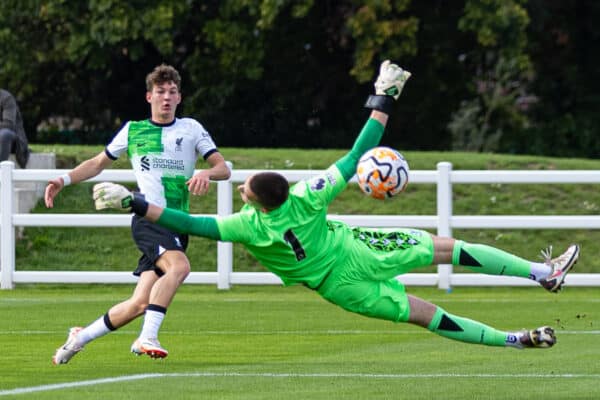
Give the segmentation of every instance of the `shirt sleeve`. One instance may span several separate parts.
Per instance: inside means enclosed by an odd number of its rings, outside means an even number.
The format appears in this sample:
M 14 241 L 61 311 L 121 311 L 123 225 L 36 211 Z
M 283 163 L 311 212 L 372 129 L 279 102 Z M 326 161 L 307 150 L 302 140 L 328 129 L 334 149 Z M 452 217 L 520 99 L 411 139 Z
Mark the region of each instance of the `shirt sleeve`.
M 217 223 L 218 229 L 221 235 L 221 240 L 231 242 L 241 243 L 244 244 L 251 243 L 254 236 L 254 230 L 252 227 L 258 225 L 255 221 L 256 217 L 256 211 L 251 209 L 250 205 L 244 205 L 241 210 L 237 213 L 223 217 L 217 218 Z
M 212 154 L 217 151 L 217 147 L 208 131 L 197 121 L 193 120 L 194 128 L 197 132 L 196 152 L 203 157 L 204 161 Z
M 128 149 L 128 136 L 130 121 L 128 121 L 117 133 L 106 147 L 105 152 L 110 158 L 114 160 L 118 159 L 120 155 Z
M 167 228 L 173 231 L 196 236 L 204 237 L 216 240 L 221 240 L 221 238 L 215 217 L 201 216 L 193 216 L 181 211 L 169 208 L 165 208 L 157 221 L 158 224 Z
M 384 126 L 377 120 L 370 118 L 363 127 L 352 148 L 349 152 L 335 163 L 346 181 L 349 181 L 355 174 L 357 164 L 361 156 L 368 150 L 378 145 L 384 132 Z
M 307 198 L 306 204 L 311 204 L 314 209 L 321 209 L 328 206 L 334 200 L 336 196 L 344 190 L 347 185 L 347 181 L 335 163 L 322 173 L 306 181 L 300 181 L 291 188 L 291 193 L 296 196 Z

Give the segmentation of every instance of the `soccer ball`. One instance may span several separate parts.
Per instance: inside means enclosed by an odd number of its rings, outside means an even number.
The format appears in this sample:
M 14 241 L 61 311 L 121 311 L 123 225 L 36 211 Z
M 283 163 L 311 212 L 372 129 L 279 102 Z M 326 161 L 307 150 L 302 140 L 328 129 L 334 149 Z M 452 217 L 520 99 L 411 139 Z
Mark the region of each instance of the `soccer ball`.
M 373 148 L 362 155 L 358 163 L 356 172 L 359 186 L 363 193 L 373 198 L 380 199 L 389 198 L 401 192 L 406 188 L 409 178 L 409 166 L 402 154 L 392 148 L 380 146 Z

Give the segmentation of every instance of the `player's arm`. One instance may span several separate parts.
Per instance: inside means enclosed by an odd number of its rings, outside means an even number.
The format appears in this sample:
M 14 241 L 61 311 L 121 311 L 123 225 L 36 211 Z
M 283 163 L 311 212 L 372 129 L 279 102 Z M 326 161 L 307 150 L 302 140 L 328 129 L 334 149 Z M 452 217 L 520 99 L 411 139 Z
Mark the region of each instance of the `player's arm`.
M 184 212 L 168 208 L 164 208 L 147 202 L 141 194 L 131 192 L 123 186 L 109 182 L 103 182 L 98 184 L 94 185 L 93 194 L 96 209 L 100 210 L 105 209 L 129 209 L 138 215 L 167 228 L 177 232 L 218 240 L 222 239 L 217 224 L 216 218 L 204 216 L 192 216 Z
M 365 107 L 373 110 L 368 120 L 361 131 L 350 151 L 335 163 L 345 180 L 349 181 L 355 173 L 357 162 L 364 152 L 378 145 L 380 141 L 387 123 L 388 117 L 393 107 L 395 101 L 400 95 L 405 83 L 412 74 L 387 60 L 381 64 L 378 77 L 374 85 L 376 94 L 368 97 Z
M 68 173 L 49 181 L 45 191 L 45 203 L 48 208 L 52 208 L 55 196 L 61 191 L 64 186 L 81 182 L 97 175 L 112 164 L 113 160 L 103 151 L 94 157 L 84 161 Z
M 207 193 L 209 188 L 210 180 L 224 180 L 229 179 L 231 172 L 222 155 L 218 151 L 213 153 L 205 160 L 210 166 L 210 168 L 202 170 L 191 177 L 186 183 L 188 186 L 189 192 L 194 195 L 203 195 Z

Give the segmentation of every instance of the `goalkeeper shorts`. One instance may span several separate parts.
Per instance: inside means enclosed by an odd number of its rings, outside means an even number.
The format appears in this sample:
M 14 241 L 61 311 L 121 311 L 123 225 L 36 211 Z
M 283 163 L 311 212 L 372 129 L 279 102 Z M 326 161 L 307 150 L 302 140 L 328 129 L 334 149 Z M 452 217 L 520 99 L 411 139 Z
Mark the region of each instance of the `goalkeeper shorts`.
M 349 256 L 344 258 L 341 264 L 334 266 L 330 274 L 317 290 L 327 300 L 347 310 L 371 317 L 398 322 L 406 322 L 411 314 L 404 285 L 395 278 L 416 268 L 432 265 L 434 253 L 432 236 L 428 232 L 415 229 L 376 229 L 370 230 L 355 228 L 351 248 L 347 249 Z

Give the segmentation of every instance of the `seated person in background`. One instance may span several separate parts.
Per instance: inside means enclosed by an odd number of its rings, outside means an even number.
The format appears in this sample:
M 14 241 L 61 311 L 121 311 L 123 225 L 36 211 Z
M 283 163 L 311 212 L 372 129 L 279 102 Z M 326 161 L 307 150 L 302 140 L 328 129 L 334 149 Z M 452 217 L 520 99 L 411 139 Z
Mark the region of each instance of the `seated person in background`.
M 20 111 L 14 96 L 6 90 L 0 88 L 0 161 L 8 160 L 10 153 L 15 154 L 17 162 L 21 168 L 25 168 L 29 159 L 30 151 L 28 145 L 28 140 L 26 136 Z

